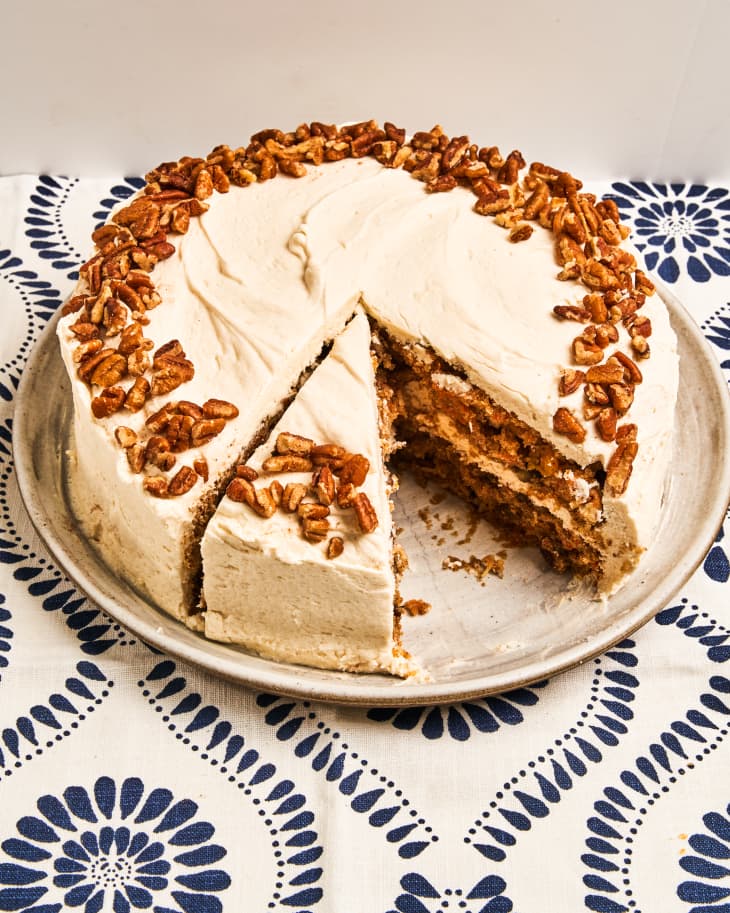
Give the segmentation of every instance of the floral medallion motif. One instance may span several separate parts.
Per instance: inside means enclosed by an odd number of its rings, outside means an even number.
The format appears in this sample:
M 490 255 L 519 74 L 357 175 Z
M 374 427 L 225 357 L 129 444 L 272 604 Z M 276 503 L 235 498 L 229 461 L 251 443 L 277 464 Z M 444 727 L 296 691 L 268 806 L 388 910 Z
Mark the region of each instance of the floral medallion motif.
M 190 799 L 175 800 L 171 790 L 158 787 L 147 792 L 139 778 L 126 778 L 119 787 L 111 777 L 99 777 L 91 793 L 81 786 L 69 786 L 60 797 L 46 794 L 37 800 L 38 814 L 25 816 L 16 823 L 17 836 L 8 837 L 0 845 L 7 862 L 0 857 L 0 910 L 28 913 L 55 913 L 66 908 L 79 908 L 85 913 L 104 911 L 128 913 L 134 909 L 151 909 L 156 913 L 222 913 L 223 906 L 216 894 L 228 888 L 232 880 L 225 871 L 211 867 L 226 855 L 225 848 L 210 842 L 215 830 L 211 823 L 197 819 L 198 805 Z
M 653 270 L 667 283 L 675 283 L 684 271 L 696 282 L 708 282 L 712 276 L 730 276 L 730 192 L 725 189 L 693 184 L 664 184 L 635 181 L 629 183 L 619 182 L 612 184 L 613 192 L 607 195 L 615 200 L 624 219 L 632 226 L 634 240 L 638 249 L 643 252 L 648 269 Z
M 730 830 L 730 804 L 723 814 L 714 811 L 704 815 L 702 820 L 708 831 L 691 835 L 688 841 L 690 848 L 694 851 L 694 855 L 683 855 L 679 861 L 680 867 L 694 879 L 680 883 L 677 889 L 677 894 L 681 900 L 692 905 L 687 913 L 724 913 L 730 909 Z
M 405 875 L 399 884 L 405 893 L 399 895 L 395 902 L 396 911 L 388 911 L 392 913 L 432 913 L 446 910 L 451 905 L 455 907 L 462 913 L 510 913 L 514 907 L 512 902 L 504 893 L 507 884 L 500 876 L 490 875 L 482 879 L 467 892 L 460 889 L 445 889 L 441 892 L 423 876 L 415 872 Z

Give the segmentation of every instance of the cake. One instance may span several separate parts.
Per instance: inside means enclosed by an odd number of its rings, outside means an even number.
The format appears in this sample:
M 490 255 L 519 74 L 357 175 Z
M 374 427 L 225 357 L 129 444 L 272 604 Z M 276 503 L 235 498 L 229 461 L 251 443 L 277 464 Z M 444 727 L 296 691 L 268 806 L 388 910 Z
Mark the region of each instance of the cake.
M 236 587 L 229 585 L 227 609 L 222 567 L 207 548 L 231 507 L 225 493 L 236 473 L 267 441 L 288 403 L 323 383 L 319 372 L 367 317 L 375 361 L 380 443 L 389 467 L 407 466 L 458 493 L 520 540 L 539 546 L 552 565 L 592 580 L 598 594 L 612 593 L 635 567 L 657 527 L 668 464 L 678 376 L 676 345 L 665 306 L 637 262 L 614 203 L 591 195 L 567 172 L 473 144 L 465 137 L 447 138 L 439 127 L 406 138 L 404 130 L 370 121 L 340 128 L 317 123 L 256 134 L 246 148 L 216 147 L 206 159 L 180 159 L 149 172 L 145 189 L 93 233 L 95 247 L 57 328 L 73 391 L 77 513 L 108 563 L 164 611 L 214 637 L 242 640 Z M 303 600 L 319 589 L 322 574 L 357 576 L 360 569 L 319 556 L 296 579 Z M 349 657 L 347 666 L 398 671 L 397 632 L 387 663 Z M 291 601 L 268 607 L 273 633 L 287 627 Z M 266 562 L 286 568 L 290 533 L 282 529 L 282 541 Z M 361 421 L 356 411 L 342 429 L 321 429 L 334 444 Z M 361 441 L 344 447 L 372 446 L 372 398 Z M 382 500 L 376 516 L 383 535 L 390 526 Z M 215 609 L 200 601 L 201 574 L 206 595 L 215 593 Z M 337 667 L 343 649 L 325 648 Z M 261 525 L 254 505 L 238 502 Z M 381 465 L 370 449 L 370 466 Z
M 384 671 L 404 675 L 415 669 L 400 650 L 393 608 L 397 604 L 388 477 L 383 461 L 369 322 L 359 310 L 306 381 L 267 439 L 240 468 L 202 537 L 205 636 L 238 644 L 267 657 L 319 667 L 359 672 Z M 272 625 L 272 609 L 287 623 Z M 348 454 L 349 469 L 344 471 L 343 455 Z

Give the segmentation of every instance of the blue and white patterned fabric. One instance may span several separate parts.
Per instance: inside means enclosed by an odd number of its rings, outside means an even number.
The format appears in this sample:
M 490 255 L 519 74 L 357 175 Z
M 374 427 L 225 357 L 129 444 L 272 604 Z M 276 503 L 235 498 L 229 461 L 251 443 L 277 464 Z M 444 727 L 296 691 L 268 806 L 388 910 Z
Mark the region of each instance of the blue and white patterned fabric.
M 22 512 L 11 451 L 14 401 L 24 362 L 48 319 L 71 289 L 94 226 L 139 186 L 138 178 L 107 180 L 25 176 L 0 180 L 0 911 L 38 913 L 152 910 L 156 913 L 244 913 L 269 910 L 344 913 L 569 913 L 583 909 L 605 913 L 728 913 L 730 907 L 730 562 L 726 527 L 685 589 L 645 628 L 581 668 L 500 696 L 442 707 L 346 709 L 250 691 L 224 682 L 146 647 L 89 602 L 56 567 Z M 649 264 L 686 303 L 730 378 L 730 192 L 728 188 L 621 181 L 600 188 L 616 200 Z

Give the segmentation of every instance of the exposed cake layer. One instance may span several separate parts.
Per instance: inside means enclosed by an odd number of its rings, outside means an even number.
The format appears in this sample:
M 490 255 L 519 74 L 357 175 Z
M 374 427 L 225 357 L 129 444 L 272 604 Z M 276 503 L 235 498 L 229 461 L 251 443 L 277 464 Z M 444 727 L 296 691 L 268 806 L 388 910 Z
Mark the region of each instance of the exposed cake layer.
M 278 482 L 284 490 L 284 505 L 270 516 L 261 516 L 248 504 L 225 497 L 207 528 L 202 546 L 204 568 L 205 634 L 212 639 L 237 643 L 268 657 L 317 667 L 362 672 L 384 671 L 406 676 L 415 669 L 399 649 L 394 623 L 396 581 L 393 570 L 392 527 L 387 478 L 382 459 L 374 375 L 370 351 L 370 332 L 367 318 L 359 312 L 336 340 L 329 354 L 305 382 L 267 441 L 248 459 L 247 466 L 260 474 L 253 484 L 260 488 Z M 378 524 L 364 533 L 354 507 L 340 508 L 334 500 L 321 514 L 322 533 L 310 535 L 297 511 L 288 510 L 287 486 L 303 486 L 298 493 L 300 514 L 304 503 L 322 508 L 311 495 L 312 471 L 266 471 L 278 433 L 284 431 L 322 444 L 335 442 L 349 453 L 364 456 L 370 467 L 357 490 L 368 497 Z M 339 544 L 332 555 L 330 542 L 336 538 Z

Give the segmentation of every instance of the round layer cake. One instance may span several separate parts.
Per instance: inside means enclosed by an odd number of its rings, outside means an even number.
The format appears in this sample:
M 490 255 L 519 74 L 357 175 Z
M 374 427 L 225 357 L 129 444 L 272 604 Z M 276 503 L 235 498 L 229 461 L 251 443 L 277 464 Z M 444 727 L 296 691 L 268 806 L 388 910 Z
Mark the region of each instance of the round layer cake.
M 400 462 L 448 486 L 525 542 L 537 544 L 553 564 L 594 580 L 598 594 L 614 591 L 634 568 L 657 527 L 668 465 L 678 373 L 675 341 L 665 306 L 638 265 L 613 201 L 596 199 L 569 173 L 457 137 L 448 138 L 439 127 L 407 137 L 404 130 L 370 121 L 342 127 L 313 123 L 291 132 L 264 130 L 238 150 L 219 145 L 208 157 L 166 163 L 148 174 L 145 188 L 92 235 L 97 251 L 85 266 L 57 330 L 74 395 L 77 514 L 107 562 L 162 609 L 212 637 L 234 640 L 277 659 L 277 650 L 246 640 L 247 612 L 267 597 L 271 566 L 297 564 L 297 588 L 316 609 L 323 573 L 350 583 L 353 602 L 366 611 L 370 597 L 364 567 L 395 580 L 390 552 L 365 546 L 374 529 L 391 532 L 386 488 L 396 438 Z M 299 547 L 306 530 L 297 506 L 280 531 L 274 564 L 252 574 L 245 598 L 223 579 L 227 559 L 202 564 L 200 542 L 219 502 L 236 555 L 270 542 L 271 504 L 287 488 L 287 469 L 265 470 L 262 445 L 279 457 L 274 429 L 309 439 L 295 471 L 307 503 L 326 508 L 308 553 Z M 356 313 L 368 316 L 374 370 L 367 383 L 380 408 L 379 424 L 334 407 L 348 367 L 317 381 L 318 441 L 288 425 L 285 407 L 308 387 Z M 342 635 L 342 648 L 297 652 L 303 624 L 287 599 L 269 607 L 272 630 L 289 632 L 280 657 L 327 667 L 405 673 L 387 598 L 378 609 L 390 634 L 367 660 L 356 623 Z M 360 485 L 374 511 L 375 526 L 365 529 L 338 491 L 352 474 L 349 426 L 363 423 L 369 470 Z M 333 477 L 330 502 L 318 484 L 323 465 Z M 254 450 L 260 465 L 245 469 Z

